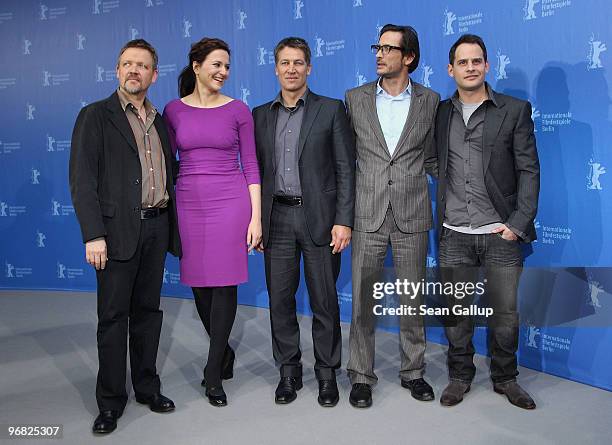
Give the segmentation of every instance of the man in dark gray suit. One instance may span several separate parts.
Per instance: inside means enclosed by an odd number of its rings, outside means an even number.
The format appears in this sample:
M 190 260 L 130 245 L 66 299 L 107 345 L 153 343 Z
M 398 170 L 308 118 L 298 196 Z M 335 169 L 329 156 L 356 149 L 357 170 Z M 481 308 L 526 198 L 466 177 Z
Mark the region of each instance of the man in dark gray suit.
M 311 52 L 304 38 L 288 37 L 275 47 L 275 71 L 282 89 L 275 99 L 253 110 L 256 133 L 256 147 L 262 181 L 262 221 L 266 279 L 270 302 L 270 313 L 274 359 L 280 366 L 280 381 L 275 393 L 276 404 L 287 404 L 293 401 L 302 385 L 302 367 L 295 296 L 300 280 L 300 258 L 303 254 L 305 277 L 313 316 L 312 327 L 316 376 L 319 382 L 318 402 L 323 406 L 335 406 L 339 398 L 335 373 L 341 362 L 341 335 L 336 283 L 340 270 L 340 254 L 350 243 L 354 214 L 354 142 L 342 101 L 320 96 L 309 90 L 306 82 L 311 70 Z
M 169 412 L 175 409 L 174 402 L 161 394 L 161 382 L 155 366 L 163 316 L 159 307 L 166 251 L 180 257 L 181 250 L 177 221 L 173 176 L 174 161 L 166 128 L 160 115 L 146 96 L 149 88 L 158 78 L 158 58 L 155 50 L 146 40 L 138 39 L 126 43 L 120 52 L 116 72 L 120 87 L 109 97 L 84 107 L 78 115 L 72 137 L 69 171 L 69 180 L 73 203 L 81 230 L 87 262 L 96 269 L 98 326 L 97 339 L 99 366 L 96 389 L 96 398 L 100 412 L 92 427 L 94 434 L 106 434 L 114 431 L 128 401 L 126 386 L 127 355 L 129 350 L 131 375 L 136 401 L 149 405 L 154 412 Z
M 457 84 L 457 93 L 440 104 L 436 124 L 436 140 L 440 170 L 437 200 L 440 270 L 444 283 L 475 282 L 478 278 L 479 267 L 484 268 L 486 281 L 485 302 L 494 312 L 488 319 L 488 331 L 491 360 L 490 369 L 495 391 L 506 395 L 510 403 L 525 409 L 535 409 L 534 400 L 516 383 L 518 335 L 517 291 L 523 260 L 520 244 L 535 241 L 534 219 L 537 211 L 539 188 L 539 163 L 529 102 L 494 92 L 484 79 L 489 69 L 485 44 L 480 37 L 468 34 L 460 37 L 450 50 L 448 72 Z M 474 321 L 471 316 L 456 316 L 449 319 L 445 327 L 449 343 L 448 360 L 450 382 L 440 398 L 441 405 L 452 406 L 461 402 L 475 375 L 473 337 Z M 448 305 L 472 305 L 472 296 L 450 297 Z
M 381 28 L 378 45 L 372 45 L 372 50 L 376 57 L 378 80 L 348 91 L 346 95 L 346 102 L 350 120 L 356 137 L 356 198 L 352 256 L 353 303 L 348 370 L 352 385 L 349 401 L 353 406 L 363 408 L 372 405 L 371 387 L 377 380 L 374 370 L 374 344 L 375 318 L 373 312 L 374 301 L 372 291 L 372 282 L 379 280 L 388 246 L 392 246 L 394 266 L 398 279 L 419 282 L 424 279 L 428 241 L 428 230 L 433 227 L 431 204 L 426 173 L 435 173 L 436 157 L 433 142 L 433 126 L 439 95 L 412 80 L 409 75 L 417 68 L 419 60 L 419 43 L 416 31 L 408 26 L 399 26 L 389 24 Z M 417 400 L 434 400 L 432 387 L 422 378 L 424 372 L 425 332 L 422 318 L 418 315 L 410 316 L 400 316 L 401 383 Z M 399 296 L 401 305 L 418 305 L 421 295 L 416 295 L 413 301 L 405 294 Z

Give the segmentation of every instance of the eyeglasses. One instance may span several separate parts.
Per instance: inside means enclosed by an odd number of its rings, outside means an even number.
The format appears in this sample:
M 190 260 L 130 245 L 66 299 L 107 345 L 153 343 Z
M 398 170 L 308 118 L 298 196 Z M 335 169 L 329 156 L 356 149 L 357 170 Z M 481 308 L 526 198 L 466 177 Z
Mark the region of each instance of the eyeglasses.
M 381 51 L 383 55 L 387 55 L 393 49 L 401 51 L 403 51 L 403 48 L 397 46 L 389 45 L 379 45 L 373 44 L 375 45 L 371 45 L 371 50 L 373 54 L 377 54 L 380 50 Z

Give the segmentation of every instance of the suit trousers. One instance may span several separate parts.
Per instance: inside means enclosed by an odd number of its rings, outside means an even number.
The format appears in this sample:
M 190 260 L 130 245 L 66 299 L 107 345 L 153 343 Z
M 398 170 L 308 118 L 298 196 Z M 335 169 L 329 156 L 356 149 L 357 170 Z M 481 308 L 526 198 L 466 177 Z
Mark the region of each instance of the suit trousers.
M 127 403 L 126 378 L 128 332 L 131 375 L 132 383 L 135 393 L 145 397 L 160 391 L 160 380 L 156 370 L 156 360 L 163 315 L 159 307 L 165 259 L 169 241 L 168 212 L 152 219 L 142 220 L 137 247 L 134 255 L 128 260 L 123 261 L 109 260 L 104 270 L 97 271 L 98 296 L 97 303 L 98 320 L 97 337 L 99 364 L 96 392 L 97 403 L 100 410 L 115 410 L 121 413 Z
M 279 364 L 281 377 L 298 377 L 302 375 L 299 325 L 297 320 L 295 295 L 300 281 L 300 259 L 303 255 L 305 277 L 312 314 L 312 333 L 315 361 L 315 371 L 317 379 L 333 379 L 341 363 L 341 333 L 336 283 L 340 269 L 340 254 L 333 254 L 330 245 L 316 246 L 309 235 L 303 206 L 289 206 L 274 202 L 271 215 L 269 239 L 264 251 L 266 279 L 269 298 L 273 353 L 275 361 Z
M 352 238 L 352 278 L 353 287 L 352 318 L 350 330 L 348 372 L 352 384 L 359 383 L 375 384 L 378 379 L 374 371 L 376 318 L 373 309 L 377 301 L 373 297 L 373 283 L 381 280 L 384 262 L 389 244 L 391 244 L 394 267 L 397 279 L 418 282 L 425 278 L 428 241 L 428 232 L 405 233 L 400 231 L 396 224 L 390 204 L 382 225 L 376 232 L 366 232 L 354 231 Z M 423 376 L 425 365 L 424 357 L 426 340 L 423 318 L 418 314 L 400 316 L 399 346 L 401 359 L 400 377 L 405 380 L 412 380 Z M 417 295 L 412 301 L 407 294 L 400 294 L 399 304 L 419 307 L 423 295 Z
M 491 380 L 495 383 L 502 383 L 515 380 L 518 374 L 516 353 L 518 348 L 519 324 L 519 316 L 517 310 L 517 293 L 523 260 L 519 242 L 506 240 L 499 234 L 485 234 L 475 235 L 461 233 L 442 227 L 439 249 L 439 263 L 441 276 L 443 283 L 477 283 L 480 266 L 484 269 L 485 292 L 478 306 L 493 309 L 493 315 L 487 319 L 488 329 L 488 345 L 491 358 L 490 367 Z M 467 315 L 457 315 L 449 318 L 445 325 L 445 330 L 449 345 L 447 361 L 450 379 L 469 383 L 473 380 L 476 370 L 473 360 L 475 351 L 472 341 L 475 323 L 474 317 Z M 449 294 L 448 307 L 459 304 L 466 307 L 472 304 L 475 296 L 463 296 L 459 299 Z

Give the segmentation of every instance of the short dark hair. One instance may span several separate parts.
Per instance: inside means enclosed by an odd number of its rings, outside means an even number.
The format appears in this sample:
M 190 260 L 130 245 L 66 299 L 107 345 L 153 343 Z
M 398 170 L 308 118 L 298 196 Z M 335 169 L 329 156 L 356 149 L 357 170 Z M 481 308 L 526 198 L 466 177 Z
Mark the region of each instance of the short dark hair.
M 380 29 L 379 38 L 386 32 L 392 31 L 402 33 L 402 55 L 410 55 L 414 56 L 414 59 L 408 68 L 410 74 L 418 68 L 420 57 L 420 52 L 418 35 L 415 29 L 410 26 L 406 26 L 390 24 L 386 24 Z
M 305 39 L 298 37 L 286 37 L 279 42 L 274 49 L 274 53 L 275 63 L 279 62 L 278 61 L 278 55 L 281 50 L 287 47 L 298 49 L 302 50 L 304 54 L 306 64 L 310 66 L 311 60 L 311 51 L 309 46 Z
M 119 61 L 123 53 L 129 48 L 137 48 L 144 49 L 150 52 L 153 59 L 153 70 L 157 69 L 158 63 L 158 57 L 155 49 L 150 43 L 143 39 L 133 39 L 135 40 L 128 41 L 121 49 L 119 53 L 118 60 L 117 64 L 119 65 Z
M 178 78 L 179 91 L 179 95 L 181 98 L 190 94 L 194 91 L 196 83 L 196 78 L 195 73 L 193 70 L 193 62 L 201 64 L 212 51 L 217 50 L 222 50 L 231 55 L 229 45 L 221 39 L 204 37 L 199 41 L 192 44 L 188 57 L 188 63 L 183 69 Z
M 472 34 L 465 34 L 460 36 L 458 40 L 454 43 L 450 49 L 449 54 L 449 63 L 451 66 L 454 62 L 456 50 L 460 44 L 477 44 L 481 48 L 483 53 L 484 61 L 487 62 L 487 50 L 485 44 L 483 40 L 480 36 Z

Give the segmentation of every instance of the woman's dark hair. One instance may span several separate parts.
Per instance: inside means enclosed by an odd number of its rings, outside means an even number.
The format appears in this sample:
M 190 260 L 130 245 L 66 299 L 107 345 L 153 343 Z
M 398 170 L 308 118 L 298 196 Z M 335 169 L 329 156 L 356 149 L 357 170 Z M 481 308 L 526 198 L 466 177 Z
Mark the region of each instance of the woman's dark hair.
M 189 61 L 188 65 L 184 68 L 178 78 L 179 97 L 184 97 L 190 94 L 194 91 L 196 83 L 196 78 L 195 73 L 193 70 L 193 63 L 195 62 L 201 64 L 212 51 L 220 49 L 226 51 L 230 56 L 230 50 L 228 44 L 223 40 L 215 38 L 209 38 L 205 37 L 199 41 L 192 44 L 188 57 Z

